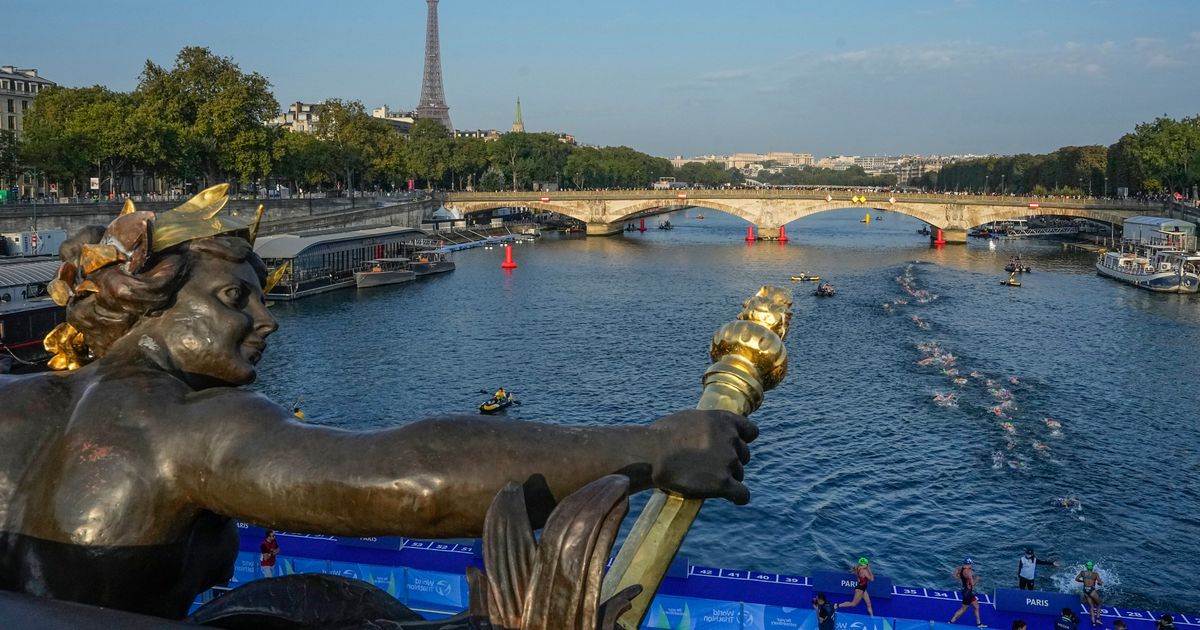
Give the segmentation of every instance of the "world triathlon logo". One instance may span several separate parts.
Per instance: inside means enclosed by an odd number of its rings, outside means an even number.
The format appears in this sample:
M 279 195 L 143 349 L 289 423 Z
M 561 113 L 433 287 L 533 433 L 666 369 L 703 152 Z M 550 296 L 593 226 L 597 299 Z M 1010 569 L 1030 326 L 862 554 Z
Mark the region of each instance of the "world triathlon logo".
M 449 596 L 452 590 L 452 586 L 450 582 L 446 580 L 438 580 L 435 585 L 435 592 L 440 596 L 445 597 Z

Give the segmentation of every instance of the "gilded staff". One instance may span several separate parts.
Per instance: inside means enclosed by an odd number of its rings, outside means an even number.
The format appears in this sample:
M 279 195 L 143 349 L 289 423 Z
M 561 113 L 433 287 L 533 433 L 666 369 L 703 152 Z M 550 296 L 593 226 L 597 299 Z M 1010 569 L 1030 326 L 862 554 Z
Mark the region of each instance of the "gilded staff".
M 745 302 L 736 320 L 723 325 L 713 336 L 709 354 L 714 362 L 706 371 L 703 378 L 703 390 L 696 408 L 704 410 L 725 410 L 748 415 L 760 406 L 765 391 L 774 387 L 784 378 L 787 368 L 787 353 L 783 341 L 790 323 L 792 298 L 790 290 L 764 285 L 756 294 Z M 634 600 L 632 608 L 619 618 L 618 624 L 627 630 L 638 628 L 663 577 L 704 501 L 656 490 L 637 520 L 609 570 L 603 585 L 602 601 L 632 585 L 641 584 L 643 593 Z

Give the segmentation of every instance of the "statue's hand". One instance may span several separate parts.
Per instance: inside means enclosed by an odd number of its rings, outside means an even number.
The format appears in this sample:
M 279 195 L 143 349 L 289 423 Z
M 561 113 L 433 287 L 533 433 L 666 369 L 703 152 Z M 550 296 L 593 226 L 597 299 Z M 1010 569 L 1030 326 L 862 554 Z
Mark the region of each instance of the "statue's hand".
M 681 494 L 689 498 L 724 498 L 743 506 L 749 501 L 749 490 L 742 482 L 744 475 L 743 465 L 751 459 L 747 444 L 757 437 L 758 427 L 745 417 L 731 412 L 688 410 L 660 418 L 651 425 L 655 455 L 652 472 L 652 481 L 656 487 Z

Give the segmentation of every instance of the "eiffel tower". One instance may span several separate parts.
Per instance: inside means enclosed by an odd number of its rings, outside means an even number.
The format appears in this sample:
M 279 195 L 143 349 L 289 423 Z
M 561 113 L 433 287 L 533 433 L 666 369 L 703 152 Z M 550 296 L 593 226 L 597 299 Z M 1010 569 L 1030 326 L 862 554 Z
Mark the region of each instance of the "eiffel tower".
M 425 63 L 420 100 L 416 110 L 417 117 L 436 120 L 453 133 L 453 128 L 445 101 L 442 78 L 437 10 L 438 0 L 427 0 L 428 7 L 427 18 Z

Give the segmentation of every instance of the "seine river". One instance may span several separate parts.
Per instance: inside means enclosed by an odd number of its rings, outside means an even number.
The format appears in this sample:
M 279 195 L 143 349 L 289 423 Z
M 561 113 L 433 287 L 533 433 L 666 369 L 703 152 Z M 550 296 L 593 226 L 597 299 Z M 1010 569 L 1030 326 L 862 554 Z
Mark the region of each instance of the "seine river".
M 954 587 L 950 572 L 965 554 L 974 557 L 983 590 L 1016 586 L 1016 561 L 1026 545 L 1064 566 L 1039 570 L 1041 588 L 1076 591 L 1073 579 L 1086 560 L 1095 561 L 1105 581 L 1106 603 L 1160 610 L 1200 611 L 1193 567 L 1200 533 L 1200 404 L 1196 369 L 1200 339 L 1200 298 L 1153 295 L 1096 275 L 1089 254 L 1066 253 L 1054 242 L 984 243 L 930 249 L 915 221 L 893 213 L 864 226 L 861 209 L 824 213 L 788 225 L 791 243 L 744 243 L 745 222 L 720 212 L 690 210 L 669 215 L 677 229 L 605 238 L 555 237 L 515 247 L 518 270 L 501 271 L 502 248 L 456 253 L 457 272 L 404 285 L 363 291 L 348 290 L 273 307 L 282 327 L 271 339 L 256 387 L 284 405 L 301 396 L 311 422 L 358 428 L 390 426 L 442 412 L 473 413 L 483 397 L 477 390 L 504 386 L 523 400 L 512 416 L 562 423 L 639 423 L 696 404 L 710 337 L 761 284 L 786 284 L 796 291 L 788 376 L 754 416 L 761 429 L 746 476 L 754 497 L 745 508 L 709 501 L 681 552 L 695 564 L 795 574 L 848 566 L 861 555 L 869 556 L 876 571 L 906 585 Z M 1021 288 L 1001 287 L 1002 266 L 1016 252 L 1034 266 Z M 832 280 L 839 294 L 830 300 L 813 298 L 810 284 L 790 284 L 789 276 L 804 271 Z

